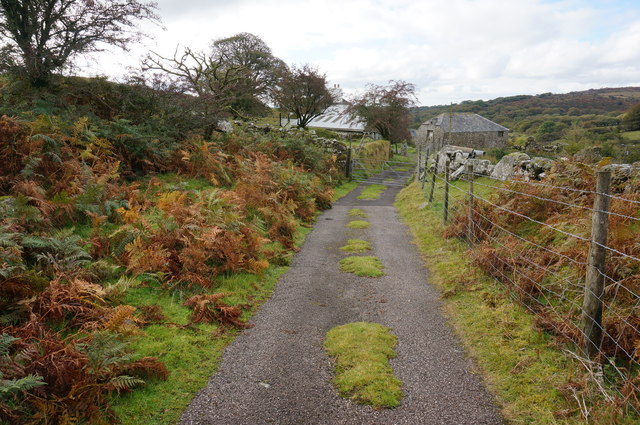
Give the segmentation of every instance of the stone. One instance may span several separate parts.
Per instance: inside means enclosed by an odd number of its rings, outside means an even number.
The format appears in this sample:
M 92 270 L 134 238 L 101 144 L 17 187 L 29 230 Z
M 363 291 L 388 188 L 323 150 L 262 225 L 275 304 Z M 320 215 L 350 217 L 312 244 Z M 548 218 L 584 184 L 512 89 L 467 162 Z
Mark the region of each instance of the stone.
M 233 126 L 229 121 L 225 120 L 219 120 L 216 125 L 217 129 L 222 132 L 227 133 L 232 133 L 234 130 Z
M 517 171 L 521 169 L 521 164 L 525 161 L 530 161 L 529 155 L 519 152 L 506 155 L 496 164 L 491 173 L 491 177 L 496 179 L 505 180 L 513 178 Z

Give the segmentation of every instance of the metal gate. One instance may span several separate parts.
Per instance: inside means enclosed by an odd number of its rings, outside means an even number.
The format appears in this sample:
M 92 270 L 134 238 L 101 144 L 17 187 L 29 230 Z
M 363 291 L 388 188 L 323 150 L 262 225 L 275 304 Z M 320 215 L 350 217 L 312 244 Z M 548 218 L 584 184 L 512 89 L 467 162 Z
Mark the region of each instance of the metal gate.
M 407 181 L 415 170 L 416 162 L 399 161 L 365 160 L 358 158 L 352 158 L 350 162 L 350 169 L 348 172 L 352 180 L 370 184 L 378 184 L 388 186 L 404 186 Z

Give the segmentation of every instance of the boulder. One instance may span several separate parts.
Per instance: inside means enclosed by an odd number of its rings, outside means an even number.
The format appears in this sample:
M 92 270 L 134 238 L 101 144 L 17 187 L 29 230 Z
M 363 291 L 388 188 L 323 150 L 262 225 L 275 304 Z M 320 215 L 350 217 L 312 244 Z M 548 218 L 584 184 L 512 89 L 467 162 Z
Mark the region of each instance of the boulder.
M 226 133 L 230 133 L 234 130 L 233 126 L 229 121 L 225 120 L 219 120 L 216 125 L 217 130 Z
M 504 156 L 495 166 L 491 174 L 492 178 L 503 180 L 511 179 L 520 168 L 522 163 L 531 159 L 527 154 L 516 152 Z

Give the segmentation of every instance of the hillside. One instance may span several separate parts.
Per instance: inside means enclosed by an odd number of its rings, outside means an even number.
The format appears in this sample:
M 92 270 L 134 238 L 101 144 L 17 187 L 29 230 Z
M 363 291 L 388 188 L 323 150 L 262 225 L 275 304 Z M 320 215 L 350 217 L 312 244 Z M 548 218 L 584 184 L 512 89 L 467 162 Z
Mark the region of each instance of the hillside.
M 588 128 L 598 129 L 601 131 L 619 124 L 618 116 L 640 101 L 640 87 L 624 87 L 622 88 L 606 88 L 572 92 L 564 94 L 545 93 L 537 95 L 521 95 L 497 98 L 490 100 L 464 101 L 453 106 L 453 112 L 473 112 L 484 116 L 517 132 L 535 133 L 544 121 L 555 121 L 560 128 L 566 128 L 574 121 L 580 121 Z M 449 112 L 452 107 L 447 105 L 417 107 L 414 111 L 413 120 L 413 127 L 418 127 L 422 122 L 441 113 Z
M 331 207 L 332 186 L 341 180 L 335 156 L 314 145 L 309 131 L 284 132 L 237 122 L 232 132 L 215 131 L 206 139 L 204 125 L 190 109 L 193 98 L 140 86 L 111 83 L 103 79 L 61 78 L 48 90 L 31 89 L 8 77 L 0 79 L 0 379 L 4 396 L 0 398 L 0 424 L 47 423 L 116 423 L 116 414 L 137 423 L 155 413 L 152 423 L 174 423 L 190 399 L 213 372 L 220 352 L 259 304 L 266 299 L 319 210 Z M 193 364 L 203 364 L 194 372 Z

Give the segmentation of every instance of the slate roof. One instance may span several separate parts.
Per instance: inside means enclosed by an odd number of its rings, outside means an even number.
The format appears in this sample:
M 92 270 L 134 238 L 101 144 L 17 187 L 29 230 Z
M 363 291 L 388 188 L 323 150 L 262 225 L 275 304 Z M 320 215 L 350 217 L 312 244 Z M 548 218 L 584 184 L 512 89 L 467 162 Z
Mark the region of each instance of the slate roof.
M 474 113 L 455 113 L 451 114 L 447 113 L 443 113 L 423 124 L 441 126 L 445 132 L 449 132 L 450 128 L 452 133 L 465 132 L 486 132 L 509 131 L 509 129 L 479 115 Z M 451 124 L 450 121 L 450 115 L 451 117 Z

